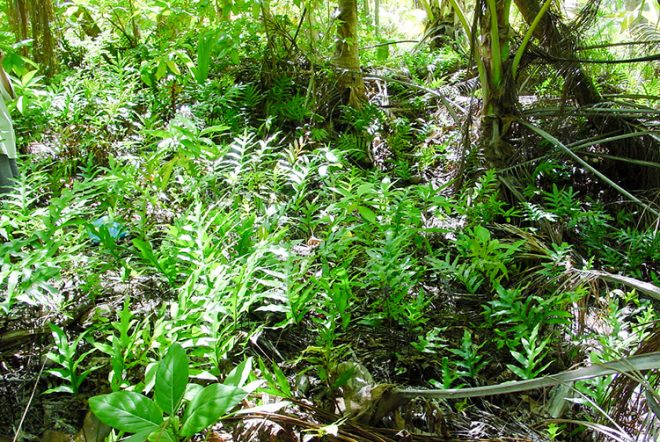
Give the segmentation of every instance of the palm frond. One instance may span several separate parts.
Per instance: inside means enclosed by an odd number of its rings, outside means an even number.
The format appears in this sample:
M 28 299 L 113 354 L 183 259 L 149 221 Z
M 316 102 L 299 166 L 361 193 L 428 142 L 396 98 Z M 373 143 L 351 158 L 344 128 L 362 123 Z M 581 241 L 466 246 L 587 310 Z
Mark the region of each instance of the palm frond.
M 654 49 L 657 51 L 660 47 L 660 29 L 655 25 L 648 23 L 639 23 L 630 29 L 631 34 L 635 37 L 636 41 L 646 47 L 649 51 Z

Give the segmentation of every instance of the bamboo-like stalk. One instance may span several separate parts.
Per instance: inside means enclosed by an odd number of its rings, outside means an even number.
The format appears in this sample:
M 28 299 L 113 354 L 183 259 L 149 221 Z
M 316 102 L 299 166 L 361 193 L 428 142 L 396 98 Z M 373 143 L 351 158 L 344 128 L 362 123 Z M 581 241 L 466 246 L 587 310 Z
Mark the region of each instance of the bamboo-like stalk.
M 490 16 L 490 34 L 491 40 L 490 44 L 491 50 L 491 65 L 490 78 L 492 86 L 497 90 L 501 87 L 502 77 L 502 56 L 500 44 L 500 32 L 498 20 L 498 12 L 495 0 L 486 0 Z
M 602 280 L 621 284 L 632 288 L 645 295 L 655 299 L 655 300 L 660 301 L 660 288 L 650 283 L 626 276 L 614 274 L 605 271 L 597 270 L 585 270 L 587 271 L 576 270 L 579 275 L 582 275 L 588 278 L 602 279 Z
M 479 397 L 515 393 L 533 390 L 588 379 L 616 374 L 660 369 L 660 352 L 647 353 L 600 364 L 596 364 L 573 370 L 569 370 L 535 379 L 507 382 L 495 385 L 461 389 L 432 390 L 418 389 L 405 389 L 397 390 L 397 394 L 407 398 L 424 397 L 456 399 L 460 398 Z

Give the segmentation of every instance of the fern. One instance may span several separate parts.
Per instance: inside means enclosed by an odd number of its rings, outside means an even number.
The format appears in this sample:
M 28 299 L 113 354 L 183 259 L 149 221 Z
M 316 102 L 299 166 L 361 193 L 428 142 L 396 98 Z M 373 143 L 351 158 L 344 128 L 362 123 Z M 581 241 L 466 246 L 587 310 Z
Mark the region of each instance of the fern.
M 308 156 L 302 154 L 306 141 L 302 138 L 295 140 L 284 150 L 279 154 L 280 158 L 277 163 L 278 168 L 282 171 L 288 185 L 293 189 L 294 195 L 290 202 L 290 206 L 295 210 L 306 196 L 307 185 L 312 171 L 311 160 Z
M 543 220 L 551 222 L 555 222 L 558 218 L 556 214 L 546 211 L 538 205 L 532 203 L 526 202 L 522 202 L 521 205 L 523 209 L 525 218 L 528 221 L 537 222 Z
M 412 150 L 413 136 L 412 126 L 408 120 L 404 118 L 397 118 L 394 122 L 394 127 L 393 134 L 388 137 L 388 143 L 396 158 L 401 158 L 404 156 L 410 156 Z
M 273 108 L 275 114 L 285 120 L 296 122 L 302 122 L 307 118 L 313 114 L 306 106 L 306 97 L 299 95 L 295 95 L 285 102 L 281 104 L 274 105 Z
M 341 119 L 342 123 L 351 126 L 358 132 L 366 132 L 372 135 L 378 131 L 382 130 L 385 119 L 385 114 L 379 107 L 372 103 L 368 103 L 359 109 L 348 106 L 342 106 L 341 111 Z
M 572 187 L 559 189 L 556 184 L 553 184 L 552 191 L 544 192 L 544 200 L 550 211 L 559 216 L 564 216 L 571 217 L 580 211 L 580 203 L 577 199 L 578 192 L 575 192 Z
M 251 83 L 247 83 L 241 87 L 241 97 L 240 95 L 241 106 L 243 109 L 248 110 L 254 109 L 264 100 L 264 96 L 257 86 Z
M 254 136 L 245 131 L 242 136 L 236 137 L 231 144 L 229 149 L 226 153 L 216 164 L 216 172 L 220 174 L 230 189 L 239 184 L 240 180 L 250 161 L 249 149 L 254 146 Z
M 336 149 L 344 153 L 353 160 L 359 162 L 367 161 L 369 157 L 368 153 L 370 148 L 371 139 L 364 136 L 360 136 L 350 133 L 343 133 L 338 136 Z

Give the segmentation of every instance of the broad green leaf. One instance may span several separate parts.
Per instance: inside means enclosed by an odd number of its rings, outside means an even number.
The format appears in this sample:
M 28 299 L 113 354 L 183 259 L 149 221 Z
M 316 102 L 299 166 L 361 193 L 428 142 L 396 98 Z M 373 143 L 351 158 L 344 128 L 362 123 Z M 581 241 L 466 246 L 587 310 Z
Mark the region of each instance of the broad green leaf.
M 198 384 L 193 383 L 189 383 L 186 387 L 186 390 L 184 395 L 184 399 L 189 402 L 205 388 Z
M 157 81 L 161 79 L 166 75 L 167 71 L 167 65 L 165 61 L 161 60 L 158 64 L 155 76 L 156 76 Z
M 369 208 L 364 206 L 358 206 L 357 209 L 364 219 L 371 223 L 376 223 L 376 216 L 374 212 Z
M 173 171 L 175 166 L 180 158 L 176 157 L 166 163 L 161 169 L 160 173 L 160 177 L 161 181 L 159 186 L 161 190 L 165 190 L 167 187 Z
M 247 380 L 252 368 L 252 358 L 250 357 L 245 360 L 240 364 L 233 369 L 227 376 L 224 382 L 224 385 L 237 387 L 242 388 Z
M 109 394 L 96 396 L 89 399 L 90 408 L 100 421 L 108 425 L 121 431 L 132 433 L 154 432 L 163 421 L 162 412 L 157 408 L 156 404 L 143 395 L 134 392 L 122 391 Z
M 356 194 L 358 195 L 362 195 L 367 194 L 373 192 L 373 185 L 370 183 L 364 183 L 359 186 L 356 190 Z
M 192 435 L 217 422 L 221 416 L 225 414 L 246 397 L 246 392 L 242 389 L 221 384 L 212 384 L 203 389 L 189 404 L 184 415 L 184 421 L 181 434 L 187 437 Z
M 291 389 L 287 377 L 277 364 L 273 363 L 272 367 L 274 372 L 279 390 L 283 393 L 285 397 L 291 397 L 292 395 Z
M 131 436 L 123 440 L 122 442 L 142 442 L 146 441 L 151 432 L 149 431 L 143 431 L 145 432 L 138 433 Z
M 507 366 L 512 372 L 518 376 L 523 379 L 528 379 L 527 373 L 522 369 L 518 367 L 511 364 L 507 364 Z
M 231 129 L 230 126 L 224 125 L 216 125 L 214 126 L 208 127 L 204 129 L 200 132 L 200 135 L 205 135 L 218 133 L 223 132 L 225 132 Z
M 62 385 L 57 387 L 46 390 L 43 394 L 46 395 L 56 393 L 66 393 L 73 394 L 74 392 L 72 386 L 68 385 Z
M 177 410 L 185 391 L 189 375 L 188 368 L 188 361 L 185 351 L 180 345 L 175 343 L 171 346 L 166 355 L 159 364 L 156 376 L 154 400 L 164 412 L 170 415 L 174 415 Z
M 173 433 L 171 429 L 165 428 L 159 428 L 158 430 L 152 433 L 148 436 L 148 440 L 154 442 L 177 442 L 177 438 Z
M 57 325 L 53 323 L 49 324 L 51 331 L 53 337 L 56 344 L 56 347 L 60 352 L 68 346 L 67 338 L 64 330 Z
M 47 373 L 52 375 L 61 379 L 69 379 L 71 376 L 71 371 L 65 368 L 54 368 L 56 369 L 51 369 L 46 371 Z
M 92 345 L 98 350 L 108 355 L 113 355 L 113 350 L 112 346 L 109 345 L 104 343 L 97 342 L 93 342 Z
M 148 394 L 154 388 L 155 384 L 156 373 L 158 368 L 159 364 L 155 362 L 151 362 L 153 363 L 148 364 L 145 373 L 145 384 L 143 392 L 144 394 Z
M 174 74 L 178 76 L 180 75 L 180 71 L 177 65 L 174 61 L 170 60 L 168 60 L 165 62 L 170 71 Z
M 34 70 L 29 72 L 28 72 L 24 75 L 23 76 L 21 80 L 22 83 L 25 84 L 29 83 L 35 76 L 37 74 L 38 70 Z

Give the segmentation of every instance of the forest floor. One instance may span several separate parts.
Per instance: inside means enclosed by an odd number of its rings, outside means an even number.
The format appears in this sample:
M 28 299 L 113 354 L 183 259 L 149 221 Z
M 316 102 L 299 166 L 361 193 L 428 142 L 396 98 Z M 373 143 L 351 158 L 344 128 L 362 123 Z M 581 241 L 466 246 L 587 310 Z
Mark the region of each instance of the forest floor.
M 590 362 L 596 364 L 660 350 L 657 294 L 660 239 L 649 215 L 552 149 L 547 141 L 519 130 L 516 135 L 520 155 L 509 169 L 496 172 L 481 169 L 471 140 L 476 140 L 478 99 L 465 95 L 466 75 L 459 63 L 438 64 L 433 72 L 408 60 L 408 71 L 367 73 L 368 104 L 362 110 L 313 108 L 305 99 L 304 86 L 311 83 L 302 63 L 276 78 L 237 71 L 180 89 L 176 96 L 144 87 L 121 60 L 101 65 L 95 74 L 78 72 L 51 89 L 52 124 L 29 146 L 17 188 L 5 199 L 0 226 L 6 288 L 0 335 L 0 440 L 81 440 L 100 440 L 111 431 L 89 413 L 88 398 L 120 389 L 151 393 L 156 364 L 176 342 L 189 352 L 191 381 L 203 385 L 226 378 L 233 366 L 250 359 L 251 377 L 260 386 L 240 404 L 245 413 L 226 416 L 199 439 L 218 441 L 356 440 L 360 441 L 489 440 L 516 441 L 587 440 L 584 421 L 635 438 L 643 427 L 651 441 L 659 422 L 650 410 L 660 377 L 653 371 L 640 389 L 627 388 L 623 376 L 579 381 L 567 391 L 555 388 L 468 399 L 413 399 L 375 419 L 351 419 L 375 406 L 380 385 L 446 389 L 476 387 L 555 374 Z M 599 135 L 575 113 L 539 117 L 556 96 L 528 96 L 521 109 L 568 144 Z M 448 79 L 435 94 L 418 87 L 427 76 Z M 17 132 L 28 133 L 28 117 L 17 119 Z M 154 117 L 172 109 L 165 125 Z M 617 168 L 604 161 L 596 163 L 611 172 Z

